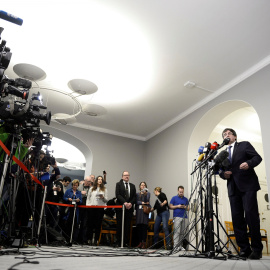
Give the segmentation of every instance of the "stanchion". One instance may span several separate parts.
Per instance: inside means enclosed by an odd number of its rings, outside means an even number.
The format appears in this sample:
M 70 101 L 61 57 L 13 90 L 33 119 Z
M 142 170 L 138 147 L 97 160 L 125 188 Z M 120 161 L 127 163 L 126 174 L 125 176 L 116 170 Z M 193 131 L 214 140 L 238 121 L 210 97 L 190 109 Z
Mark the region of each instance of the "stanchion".
M 123 248 L 124 234 L 124 226 L 125 212 L 125 205 L 123 205 L 122 208 L 122 225 L 121 240 L 121 248 Z
M 74 210 L 73 217 L 72 226 L 70 238 L 70 242 L 68 246 L 72 246 L 73 235 L 74 225 L 75 218 L 76 214 L 76 209 L 77 203 L 75 202 L 74 206 Z
M 47 186 L 45 186 L 44 191 L 43 199 L 42 203 L 42 207 L 41 209 L 39 223 L 37 235 L 37 240 L 39 247 L 40 245 L 40 234 L 41 224 L 43 216 L 44 210 L 45 200 L 47 192 Z M 45 225 L 45 230 L 46 244 L 48 243 L 47 236 L 46 226 Z

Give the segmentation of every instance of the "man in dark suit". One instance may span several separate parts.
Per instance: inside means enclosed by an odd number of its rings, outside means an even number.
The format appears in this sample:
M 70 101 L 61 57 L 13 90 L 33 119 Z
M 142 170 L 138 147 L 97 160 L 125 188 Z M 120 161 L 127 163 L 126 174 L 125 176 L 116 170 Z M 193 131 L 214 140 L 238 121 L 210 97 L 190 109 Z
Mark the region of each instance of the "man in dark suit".
M 233 225 L 237 243 L 240 248 L 240 256 L 252 259 L 260 259 L 262 256 L 262 252 L 263 246 L 261 242 L 259 213 L 257 199 L 257 192 L 260 188 L 259 181 L 254 169 L 263 160 L 250 143 L 246 141 L 241 142 L 237 142 L 237 134 L 232 128 L 226 128 L 222 134 L 223 139 L 228 137 L 230 140 L 228 148 L 230 164 L 225 170 L 220 172 L 220 177 L 227 180 L 227 186 L 231 209 Z M 251 235 L 251 245 L 250 247 L 247 229 L 247 224 Z
M 135 204 L 136 200 L 136 189 L 134 184 L 130 183 L 129 184 L 129 179 L 130 175 L 129 172 L 125 171 L 122 174 L 122 178 L 116 185 L 116 196 L 117 200 L 116 204 L 119 205 L 123 205 L 125 206 L 124 229 L 124 246 L 128 247 L 129 239 L 130 227 L 133 214 L 133 205 Z M 121 242 L 122 224 L 122 209 L 116 209 L 117 229 L 117 241 L 116 246 L 120 246 Z

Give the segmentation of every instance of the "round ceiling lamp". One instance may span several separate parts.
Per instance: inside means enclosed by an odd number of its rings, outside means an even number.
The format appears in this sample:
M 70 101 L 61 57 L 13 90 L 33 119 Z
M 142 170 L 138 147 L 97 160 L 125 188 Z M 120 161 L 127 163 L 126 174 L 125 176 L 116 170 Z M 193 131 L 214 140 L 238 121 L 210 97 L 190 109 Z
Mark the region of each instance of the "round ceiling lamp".
M 96 116 L 100 116 L 106 114 L 107 112 L 105 108 L 99 105 L 93 104 L 85 104 L 83 105 L 82 106 L 82 113 L 86 114 L 87 115 L 95 117 Z
M 69 159 L 61 158 L 55 158 L 56 161 L 60 163 L 66 163 L 68 160 Z
M 63 125 L 65 125 L 72 124 L 76 122 L 76 117 L 73 115 L 62 113 L 57 113 L 53 115 L 51 119 Z
M 81 95 L 89 95 L 95 93 L 98 89 L 98 88 L 95 84 L 90 81 L 83 79 L 73 79 L 68 82 L 68 87 L 73 91 Z
M 13 70 L 19 77 L 27 79 L 33 81 L 37 81 L 44 80 L 46 77 L 46 73 L 40 68 L 36 66 L 29 64 L 24 63 L 20 63 L 13 66 Z

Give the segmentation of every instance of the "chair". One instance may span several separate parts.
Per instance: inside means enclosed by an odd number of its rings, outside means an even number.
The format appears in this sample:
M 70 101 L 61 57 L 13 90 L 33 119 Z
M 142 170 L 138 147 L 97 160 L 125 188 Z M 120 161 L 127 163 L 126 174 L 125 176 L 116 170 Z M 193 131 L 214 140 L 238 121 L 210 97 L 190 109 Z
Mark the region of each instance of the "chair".
M 150 242 L 151 244 L 148 246 L 148 236 L 153 237 L 154 235 L 154 227 L 155 221 L 149 221 L 148 226 L 147 236 L 146 243 L 147 248 L 152 245 L 152 238 L 151 238 Z M 165 249 L 166 247 L 166 241 L 165 234 L 162 230 L 162 232 L 159 232 L 159 237 L 163 238 L 163 242 Z M 168 222 L 169 228 L 173 226 L 173 219 L 170 219 Z
M 265 233 L 262 235 L 261 236 L 261 241 L 265 241 L 266 242 L 267 254 L 269 254 L 268 251 L 268 242 L 267 231 L 264 229 L 259 229 Z
M 116 235 L 116 227 L 117 221 L 114 219 L 103 218 L 103 222 L 102 222 L 100 234 L 98 242 L 98 246 L 100 244 L 101 238 L 103 234 L 110 234 L 111 238 L 111 244 L 113 244 L 114 240 L 114 235 Z
M 227 234 L 228 234 L 227 241 L 227 247 L 229 247 L 229 237 L 232 240 L 236 239 L 235 236 L 232 222 L 230 221 L 225 221 L 225 225 Z M 266 243 L 267 254 L 269 254 L 268 251 L 268 242 L 267 231 L 264 229 L 259 229 L 265 233 L 261 234 L 261 241 L 265 241 Z M 250 234 L 248 232 L 249 238 L 250 241 L 251 239 Z M 239 248 L 238 249 L 239 251 Z
M 230 221 L 225 221 L 225 226 L 228 237 L 227 235 L 227 248 L 229 248 L 229 243 L 230 243 L 229 239 L 234 240 L 236 239 L 235 236 L 232 222 Z

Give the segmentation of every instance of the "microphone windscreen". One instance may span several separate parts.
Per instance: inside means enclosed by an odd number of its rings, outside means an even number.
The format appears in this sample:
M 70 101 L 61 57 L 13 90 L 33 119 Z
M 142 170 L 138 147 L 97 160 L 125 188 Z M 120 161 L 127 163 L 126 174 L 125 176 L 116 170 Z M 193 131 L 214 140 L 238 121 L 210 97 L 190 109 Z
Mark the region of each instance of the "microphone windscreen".
M 222 166 L 227 167 L 229 167 L 231 164 L 228 158 L 227 158 L 223 160 L 222 165 Z
M 229 154 L 226 150 L 224 150 L 220 152 L 219 155 L 218 154 L 215 160 L 216 163 L 221 163 L 226 159 L 228 158 Z
M 200 146 L 198 150 L 198 153 L 201 154 L 203 153 L 204 147 L 202 146 Z
M 199 155 L 199 156 L 197 160 L 198 161 L 202 161 L 204 158 L 204 154 L 203 154 Z

